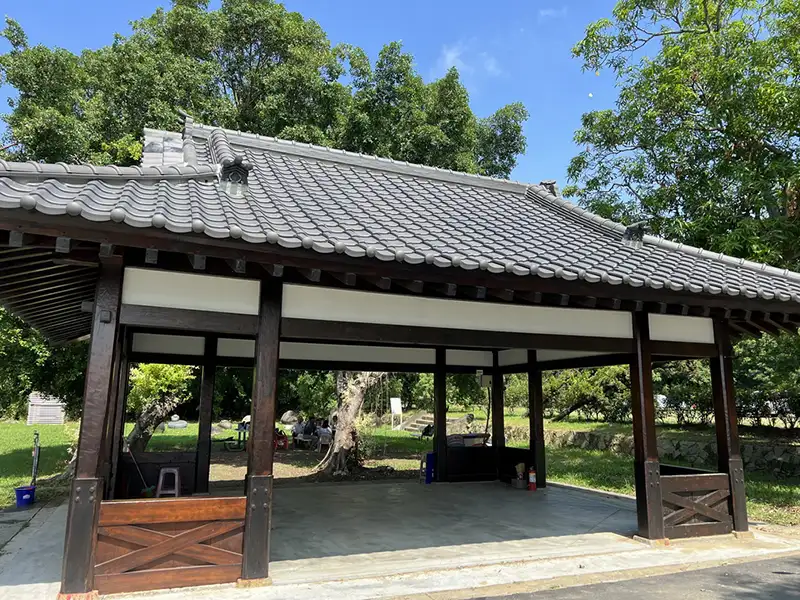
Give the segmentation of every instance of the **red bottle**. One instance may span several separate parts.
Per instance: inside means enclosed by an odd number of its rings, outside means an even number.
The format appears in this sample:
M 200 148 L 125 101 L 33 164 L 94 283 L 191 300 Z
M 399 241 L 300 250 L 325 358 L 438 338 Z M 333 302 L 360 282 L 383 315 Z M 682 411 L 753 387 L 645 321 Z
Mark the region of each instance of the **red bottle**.
M 528 491 L 536 491 L 537 487 L 536 486 L 536 471 L 531 467 L 528 472 Z

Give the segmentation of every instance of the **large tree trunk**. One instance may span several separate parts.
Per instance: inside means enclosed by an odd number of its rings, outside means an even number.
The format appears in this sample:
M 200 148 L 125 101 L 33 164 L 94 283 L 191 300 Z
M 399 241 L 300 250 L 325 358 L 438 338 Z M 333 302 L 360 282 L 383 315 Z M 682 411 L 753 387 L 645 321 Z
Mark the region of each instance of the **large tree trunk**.
M 150 403 L 137 415 L 134 427 L 130 434 L 126 437 L 125 447 L 134 452 L 144 452 L 157 426 L 166 420 L 169 415 L 184 400 L 180 400 L 173 395 L 169 395 Z
M 562 421 L 568 417 L 572 413 L 589 404 L 590 399 L 584 399 L 576 402 L 571 405 L 563 410 L 550 420 L 555 422 Z
M 341 379 L 337 375 L 337 384 L 341 381 L 344 389 L 341 395 L 341 403 L 337 412 L 336 432 L 334 438 L 333 443 L 325 457 L 317 466 L 317 470 L 334 475 L 348 475 L 357 464 L 356 458 L 353 452 L 356 446 L 356 421 L 364 403 L 366 392 L 381 379 L 384 373 L 368 372 L 341 374 Z

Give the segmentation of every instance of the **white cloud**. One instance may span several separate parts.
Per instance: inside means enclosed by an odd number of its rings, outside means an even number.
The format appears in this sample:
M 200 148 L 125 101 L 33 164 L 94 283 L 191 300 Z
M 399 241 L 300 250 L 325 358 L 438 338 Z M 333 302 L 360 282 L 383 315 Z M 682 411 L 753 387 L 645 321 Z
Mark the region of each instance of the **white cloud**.
M 452 67 L 456 67 L 461 75 L 484 75 L 493 77 L 501 75 L 503 71 L 497 59 L 487 51 L 478 51 L 475 47 L 475 40 L 461 41 L 456 43 L 443 45 L 432 74 L 435 77 L 441 76 Z
M 563 6 L 560 8 L 555 8 L 551 7 L 547 8 L 539 9 L 538 14 L 539 20 L 564 18 L 567 14 L 567 6 Z

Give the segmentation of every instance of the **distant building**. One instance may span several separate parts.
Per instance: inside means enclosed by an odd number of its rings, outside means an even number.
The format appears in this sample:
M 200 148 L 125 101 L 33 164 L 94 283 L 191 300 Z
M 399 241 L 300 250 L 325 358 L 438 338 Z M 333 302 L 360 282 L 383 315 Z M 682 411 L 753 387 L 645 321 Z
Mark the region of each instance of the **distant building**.
M 65 419 L 64 403 L 57 398 L 44 395 L 39 392 L 33 391 L 28 398 L 28 410 L 27 425 L 42 424 L 63 424 Z

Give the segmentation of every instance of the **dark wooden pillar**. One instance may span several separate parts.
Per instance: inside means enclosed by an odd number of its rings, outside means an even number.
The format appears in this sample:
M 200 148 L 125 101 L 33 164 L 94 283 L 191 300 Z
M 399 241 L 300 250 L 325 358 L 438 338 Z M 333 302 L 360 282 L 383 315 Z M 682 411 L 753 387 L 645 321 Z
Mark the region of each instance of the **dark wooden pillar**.
M 206 336 L 205 341 L 205 347 L 201 378 L 196 459 L 195 493 L 208 493 L 209 486 L 211 443 L 211 429 L 213 414 L 213 401 L 216 371 L 217 336 Z
M 651 343 L 649 329 L 649 314 L 636 311 L 633 315 L 633 328 L 635 352 L 631 370 L 635 482 L 639 536 L 655 540 L 664 538 L 664 526 L 660 480 L 660 469 L 655 428 L 655 409 L 653 396 Z
M 261 282 L 258 328 L 256 339 L 255 367 L 251 415 L 246 493 L 247 497 L 243 550 L 243 557 L 241 585 L 269 584 L 269 560 L 274 450 L 273 445 L 275 422 L 282 298 L 282 285 L 280 280 L 267 279 Z
M 103 499 L 110 498 L 111 473 L 113 458 L 114 435 L 117 428 L 116 424 L 119 414 L 120 388 L 119 383 L 122 376 L 123 342 L 124 344 L 123 327 L 119 327 L 114 352 L 114 361 L 112 367 L 112 381 L 110 387 L 109 400 L 106 407 L 103 436 L 100 453 L 100 461 L 97 476 L 103 480 Z
M 748 530 L 743 462 L 741 458 L 732 371 L 732 361 L 733 353 L 727 325 L 724 321 L 715 320 L 714 325 L 715 342 L 718 356 L 710 359 L 712 391 L 713 396 L 718 455 L 718 471 L 729 474 L 731 491 L 730 504 L 734 531 L 744 532 Z
M 435 352 L 434 387 L 434 447 L 436 454 L 436 482 L 443 482 L 448 481 L 447 464 L 447 415 L 446 392 L 447 379 L 446 366 L 446 350 L 438 347 Z
M 533 453 L 535 467 L 537 478 L 537 487 L 542 488 L 547 486 L 544 434 L 543 399 L 542 378 L 542 373 L 537 364 L 537 355 L 535 350 L 528 350 L 528 374 L 529 412 L 530 448 Z
M 504 377 L 500 370 L 498 356 L 498 350 L 493 350 L 493 355 L 491 411 L 492 409 L 492 435 L 491 440 L 495 458 L 495 466 L 499 477 L 500 471 L 501 455 L 502 449 L 505 445 L 504 420 Z
M 64 552 L 62 566 L 61 595 L 75 597 L 93 592 L 93 579 L 94 551 L 99 507 L 103 492 L 103 481 L 98 476 L 101 460 L 101 448 L 113 376 L 114 353 L 117 335 L 123 271 L 121 256 L 101 260 L 98 283 L 96 287 L 90 348 L 86 375 L 83 408 L 75 474 L 69 499 Z
M 114 384 L 116 392 L 115 401 L 116 405 L 114 419 L 111 428 L 110 459 L 110 466 L 106 488 L 106 498 L 113 499 L 115 495 L 119 458 L 123 445 L 125 417 L 130 369 L 128 358 L 130 340 L 127 332 L 123 326 L 118 333 L 118 346 L 120 353 Z

